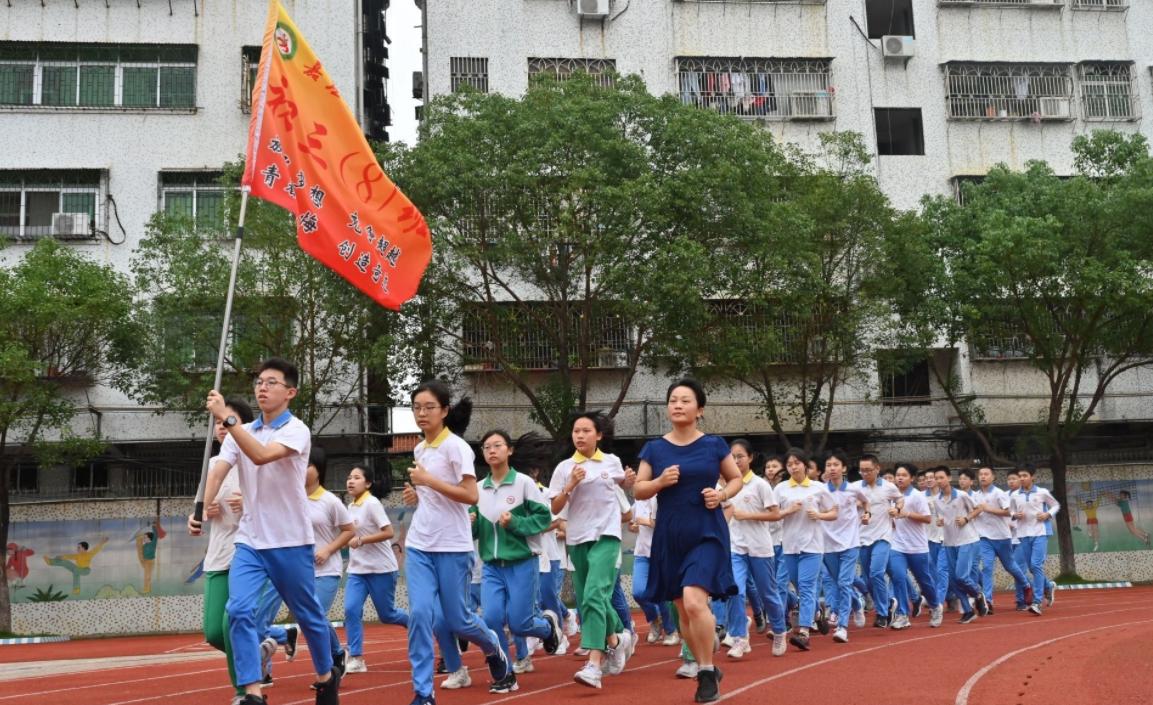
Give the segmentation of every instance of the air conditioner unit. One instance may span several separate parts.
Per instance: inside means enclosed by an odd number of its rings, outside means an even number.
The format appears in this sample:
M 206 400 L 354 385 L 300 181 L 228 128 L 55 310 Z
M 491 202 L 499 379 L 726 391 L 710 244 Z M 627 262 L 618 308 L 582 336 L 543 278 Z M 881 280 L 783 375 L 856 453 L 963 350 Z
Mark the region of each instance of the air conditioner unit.
M 907 60 L 915 55 L 915 40 L 912 36 L 896 35 L 889 35 L 881 37 L 883 55 L 886 59 L 899 60 Z
M 1039 99 L 1039 112 L 1042 119 L 1069 119 L 1071 116 L 1071 102 L 1069 98 L 1065 97 L 1043 97 Z
M 577 13 L 579 17 L 599 18 L 603 18 L 608 16 L 610 9 L 610 0 L 575 0 L 576 4 Z
M 831 97 L 827 91 L 794 91 L 789 96 L 789 117 L 793 119 L 824 119 L 832 116 Z
M 89 215 L 84 213 L 54 213 L 52 219 L 52 236 L 63 239 L 85 239 L 91 237 L 92 233 Z

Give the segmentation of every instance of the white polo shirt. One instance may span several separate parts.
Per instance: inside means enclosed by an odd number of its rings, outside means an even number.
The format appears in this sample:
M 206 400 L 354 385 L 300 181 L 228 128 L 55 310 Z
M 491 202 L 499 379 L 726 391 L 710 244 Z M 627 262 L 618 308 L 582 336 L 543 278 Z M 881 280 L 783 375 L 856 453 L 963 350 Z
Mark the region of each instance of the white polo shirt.
M 927 530 L 928 539 L 930 543 L 942 543 L 943 539 L 944 531 L 943 527 L 937 526 L 938 512 L 937 514 L 935 491 L 925 490 L 922 494 L 925 496 L 929 506 L 931 520 Z
M 983 512 L 975 518 L 973 523 L 980 537 L 992 540 L 1000 540 L 1011 539 L 1012 535 L 1009 516 L 999 516 L 987 512 Z M 990 485 L 989 490 L 977 489 L 972 496 L 978 505 L 987 504 L 999 509 L 1010 510 L 1010 502 L 1008 494 L 994 485 Z
M 204 522 L 209 532 L 209 541 L 204 560 L 203 570 L 207 572 L 228 570 L 235 551 L 235 536 L 241 515 L 233 511 L 225 500 L 239 490 L 237 470 L 234 466 L 228 472 L 221 486 L 215 501 L 219 504 L 221 512 L 220 516 Z M 218 456 L 211 459 L 208 466 L 211 468 L 218 460 Z
M 915 521 L 910 517 L 896 518 L 891 543 L 892 549 L 900 553 L 907 555 L 929 553 L 928 536 L 929 524 Z M 904 495 L 905 500 L 903 511 L 922 515 L 931 515 L 928 501 L 923 492 L 910 488 Z M 930 516 L 930 523 L 934 519 Z
M 418 503 L 406 539 L 406 547 L 428 552 L 470 552 L 474 550 L 468 505 L 453 500 L 426 486 L 417 486 Z M 414 449 L 414 459 L 436 478 L 451 485 L 459 485 L 467 475 L 475 478 L 475 455 L 470 446 L 446 427 L 432 442 L 423 441 Z
M 775 489 L 776 502 L 782 511 L 790 508 L 793 504 L 800 503 L 805 507 L 800 511 L 783 518 L 783 537 L 782 546 L 785 554 L 817 553 L 821 555 L 824 551 L 824 531 L 821 520 L 810 518 L 807 514 L 808 509 L 826 511 L 836 505 L 825 484 L 806 479 L 800 483 L 795 483 L 792 479 L 779 483 Z
M 590 459 L 578 452 L 572 457 L 561 461 L 554 471 L 549 487 L 548 496 L 550 500 L 562 494 L 576 466 L 584 466 L 586 476 L 576 487 L 569 498 L 565 508 L 567 516 L 566 545 L 576 545 L 597 540 L 603 536 L 621 537 L 621 510 L 616 491 L 618 485 L 624 481 L 625 473 L 618 456 L 605 453 L 598 449 Z
M 1047 513 L 1054 517 L 1060 510 L 1061 506 L 1048 490 L 1035 485 L 1029 491 L 1019 488 L 1016 493 L 1017 511 L 1021 511 L 1025 514 L 1018 522 L 1018 538 L 1029 537 L 1047 536 L 1046 522 L 1037 519 L 1038 514 Z
M 653 527 L 639 524 L 634 546 L 634 557 L 650 557 L 653 532 Z M 633 504 L 633 512 L 634 520 L 647 519 L 655 521 L 656 513 L 656 497 L 638 500 Z
M 867 501 L 867 496 L 857 483 L 850 483 L 843 480 L 839 487 L 826 483 L 834 502 L 838 508 L 838 517 L 832 522 L 821 522 L 825 534 L 824 549 L 825 553 L 833 553 L 855 548 L 861 545 L 861 519 L 858 507 L 858 501 Z
M 876 484 L 868 485 L 863 480 L 853 483 L 860 486 L 867 498 L 866 507 L 871 516 L 869 523 L 861 526 L 861 546 L 869 546 L 877 541 L 891 541 L 893 523 L 888 511 L 897 501 L 901 496 L 899 489 L 892 483 L 878 477 Z
M 348 511 L 342 501 L 335 495 L 319 486 L 314 493 L 308 496 L 309 519 L 312 525 L 317 548 L 321 548 L 328 545 L 341 534 L 340 525 L 353 523 Z M 341 576 L 343 564 L 340 550 L 331 554 L 324 565 L 315 568 L 315 576 Z
M 773 541 L 769 522 L 760 520 L 739 520 L 734 518 L 729 521 L 731 552 L 735 554 L 761 558 L 774 556 Z M 778 505 L 773 489 L 767 481 L 750 471 L 743 479 L 742 488 L 725 504 L 743 512 L 763 512 Z
M 312 526 L 308 518 L 308 501 L 304 486 L 311 443 L 310 431 L 304 423 L 286 411 L 266 425 L 262 416 L 243 427 L 261 444 L 277 443 L 295 451 L 287 457 L 259 466 L 241 452 L 231 434 L 223 442 L 219 459 L 237 468 L 240 491 L 243 497 L 244 507 L 234 541 L 258 550 L 309 545 L 315 544 Z
M 951 496 L 939 492 L 936 496 L 938 516 L 944 521 L 943 532 L 944 537 L 943 542 L 946 547 L 955 547 L 977 542 L 979 538 L 972 522 L 968 522 L 963 526 L 957 526 L 956 519 L 971 514 L 976 505 L 972 497 L 956 488 L 952 488 Z
M 398 571 L 397 559 L 390 539 L 382 542 L 372 543 L 357 547 L 349 547 L 348 574 L 378 574 Z M 390 520 L 381 502 L 367 491 L 348 506 L 348 513 L 354 526 L 356 536 L 362 538 L 379 532 L 391 524 Z

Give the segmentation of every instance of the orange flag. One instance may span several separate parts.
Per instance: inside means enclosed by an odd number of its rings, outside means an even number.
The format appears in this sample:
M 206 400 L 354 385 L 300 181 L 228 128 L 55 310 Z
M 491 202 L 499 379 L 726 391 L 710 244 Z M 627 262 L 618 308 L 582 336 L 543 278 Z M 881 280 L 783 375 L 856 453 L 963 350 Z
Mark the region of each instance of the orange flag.
M 251 194 L 294 213 L 300 247 L 382 305 L 395 311 L 415 294 L 431 256 L 431 235 L 422 214 L 382 171 L 359 126 L 323 66 L 279 2 L 271 0 L 252 105 L 243 184 L 251 188 Z

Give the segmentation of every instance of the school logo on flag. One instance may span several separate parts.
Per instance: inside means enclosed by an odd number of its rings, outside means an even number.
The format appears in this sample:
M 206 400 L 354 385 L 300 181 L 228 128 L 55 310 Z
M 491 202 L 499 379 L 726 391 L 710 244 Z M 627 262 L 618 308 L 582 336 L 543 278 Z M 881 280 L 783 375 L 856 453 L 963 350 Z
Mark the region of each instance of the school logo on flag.
M 278 1 L 271 0 L 252 106 L 243 182 L 252 195 L 280 206 L 295 214 L 299 246 L 383 306 L 395 310 L 415 294 L 432 254 L 430 233 L 422 214 L 383 172 L 354 117 L 324 67 Z

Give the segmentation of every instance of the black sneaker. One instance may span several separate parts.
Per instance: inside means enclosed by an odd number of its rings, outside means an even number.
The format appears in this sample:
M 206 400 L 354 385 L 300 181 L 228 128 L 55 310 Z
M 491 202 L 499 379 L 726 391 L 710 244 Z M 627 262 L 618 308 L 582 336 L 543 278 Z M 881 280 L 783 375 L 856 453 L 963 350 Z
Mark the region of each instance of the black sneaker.
M 286 630 L 286 642 L 284 648 L 286 661 L 290 662 L 294 660 L 296 654 L 299 631 L 297 627 L 288 627 Z
M 888 603 L 888 615 L 890 622 L 897 611 L 898 601 L 896 597 L 890 597 Z
M 436 662 L 435 671 L 436 674 L 448 674 L 449 672 L 445 662 L 444 658 L 438 658 Z
M 821 635 L 826 635 L 829 633 L 830 629 L 826 607 L 822 607 L 818 609 L 816 617 L 816 625 L 818 630 Z
M 989 611 L 986 599 L 983 593 L 979 593 L 975 599 L 975 608 L 978 615 L 982 617 L 987 616 Z
M 810 651 L 810 639 L 807 631 L 805 632 L 794 632 L 789 638 L 790 643 L 797 648 L 803 651 Z
M 542 641 L 546 653 L 551 655 L 555 654 L 559 647 L 560 641 L 563 637 L 562 627 L 559 618 L 556 613 L 550 610 L 544 610 L 543 616 L 550 626 L 550 632 Z
M 244 696 L 235 698 L 233 701 L 232 705 L 267 705 L 267 702 L 264 696 L 259 696 L 252 694 L 245 694 Z
M 876 628 L 884 629 L 888 628 L 890 621 L 888 617 L 877 616 L 874 621 L 873 626 Z
M 976 620 L 977 616 L 976 612 L 967 612 L 969 613 L 964 613 L 958 623 L 961 624 L 968 624 Z
M 269 688 L 274 686 L 275 684 L 271 673 L 266 673 L 262 679 L 261 684 L 263 688 Z
M 768 625 L 765 616 L 763 612 L 758 611 L 754 613 L 755 632 L 759 634 L 765 633 Z
M 720 673 L 715 667 L 712 669 L 699 669 L 697 676 L 697 687 L 695 697 L 695 702 L 700 703 L 715 702 L 719 697 L 719 682 L 721 677 Z
M 339 677 L 333 672 L 331 677 L 328 681 L 315 683 L 316 696 L 315 697 L 315 705 L 339 705 Z
M 515 673 L 510 671 L 505 677 L 495 681 L 489 686 L 489 692 L 493 694 L 503 694 L 513 692 L 519 689 Z
M 498 648 L 494 654 L 486 657 L 486 663 L 493 681 L 498 682 L 505 678 L 512 673 L 511 667 L 504 652 Z
M 419 694 L 415 694 L 413 699 L 409 705 L 436 705 L 436 701 L 434 696 L 430 694 L 430 695 L 423 696 Z
M 913 618 L 917 618 L 921 615 L 924 605 L 924 597 L 916 600 L 912 602 L 911 617 Z

